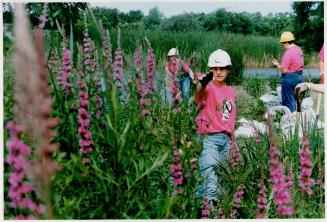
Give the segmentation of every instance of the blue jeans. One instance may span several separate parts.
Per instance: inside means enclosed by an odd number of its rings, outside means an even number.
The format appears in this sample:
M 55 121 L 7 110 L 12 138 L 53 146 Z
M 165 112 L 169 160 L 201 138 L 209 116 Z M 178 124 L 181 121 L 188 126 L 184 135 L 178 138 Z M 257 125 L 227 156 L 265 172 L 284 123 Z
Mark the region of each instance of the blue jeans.
M 295 91 L 295 86 L 299 83 L 300 83 L 304 82 L 304 78 L 301 70 L 300 72 L 296 72 L 284 74 L 282 76 L 282 82 L 281 80 L 282 86 L 282 92 L 281 90 L 282 98 L 282 105 L 286 106 L 291 110 L 289 111 L 294 112 L 296 110 Z
M 178 77 L 179 79 L 179 83 L 180 87 L 179 87 L 182 94 L 183 100 L 185 100 L 187 103 L 189 100 L 190 87 L 191 79 L 189 75 L 183 75 Z
M 228 143 L 228 136 L 226 132 L 219 132 L 221 133 L 209 134 L 205 138 L 203 144 L 203 150 L 200 157 L 199 161 L 200 171 L 200 175 L 204 180 L 196 194 L 196 198 L 202 198 L 205 196 L 210 200 L 217 200 L 220 193 L 221 195 L 221 189 L 219 186 L 219 179 L 214 169 L 215 165 L 222 162 L 226 160 L 229 154 L 230 149 Z

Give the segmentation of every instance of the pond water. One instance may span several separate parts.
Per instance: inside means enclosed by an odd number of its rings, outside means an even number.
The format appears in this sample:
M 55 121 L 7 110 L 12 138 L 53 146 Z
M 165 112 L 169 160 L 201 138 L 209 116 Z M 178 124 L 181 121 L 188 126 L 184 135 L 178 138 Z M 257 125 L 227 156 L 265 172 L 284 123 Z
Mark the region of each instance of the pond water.
M 258 77 L 267 78 L 276 77 L 280 77 L 281 73 L 280 71 L 279 71 L 275 68 L 268 68 L 266 69 L 248 69 L 244 70 L 243 75 L 245 77 Z M 319 79 L 319 70 L 314 68 L 307 68 L 309 69 L 304 69 L 304 77 L 308 77 L 312 79 Z

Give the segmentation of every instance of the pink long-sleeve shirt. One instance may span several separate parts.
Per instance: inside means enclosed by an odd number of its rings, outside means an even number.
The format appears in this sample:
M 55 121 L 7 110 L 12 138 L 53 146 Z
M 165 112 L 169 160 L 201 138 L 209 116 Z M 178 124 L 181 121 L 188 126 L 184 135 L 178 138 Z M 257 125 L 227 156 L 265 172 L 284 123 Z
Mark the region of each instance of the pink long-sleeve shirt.
M 226 86 L 218 87 L 215 83 L 211 82 L 206 86 L 205 93 L 208 96 L 204 99 L 200 100 L 196 98 L 198 105 L 203 107 L 199 114 L 196 118 L 196 122 L 198 126 L 198 130 L 200 134 L 217 133 L 225 131 L 228 133 L 232 133 L 234 130 L 236 115 L 235 93 L 233 88 L 230 86 Z
M 324 62 L 324 43 L 319 53 L 319 56 L 320 60 Z
M 282 58 L 281 67 L 284 69 L 288 69 L 287 73 L 289 73 L 301 71 L 304 69 L 304 63 L 303 54 L 301 49 L 299 46 L 295 45 L 294 47 L 287 49 Z

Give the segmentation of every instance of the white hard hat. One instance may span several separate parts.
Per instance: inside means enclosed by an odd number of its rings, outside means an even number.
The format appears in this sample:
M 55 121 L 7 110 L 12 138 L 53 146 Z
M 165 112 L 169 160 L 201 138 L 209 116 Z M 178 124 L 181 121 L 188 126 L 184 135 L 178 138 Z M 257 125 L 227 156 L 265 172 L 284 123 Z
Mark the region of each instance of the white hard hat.
M 171 48 L 168 53 L 167 56 L 178 56 L 179 54 L 177 49 L 175 48 Z
M 215 51 L 209 56 L 208 63 L 208 67 L 223 67 L 230 66 L 232 65 L 230 56 L 229 55 L 226 51 L 219 49 Z

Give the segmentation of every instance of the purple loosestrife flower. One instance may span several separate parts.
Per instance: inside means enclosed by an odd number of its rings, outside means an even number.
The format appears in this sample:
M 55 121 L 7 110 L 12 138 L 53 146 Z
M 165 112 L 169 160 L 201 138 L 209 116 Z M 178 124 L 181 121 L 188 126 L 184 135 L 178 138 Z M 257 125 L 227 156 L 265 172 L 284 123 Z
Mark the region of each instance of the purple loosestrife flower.
M 175 108 L 172 110 L 174 114 L 176 114 L 180 112 L 180 109 L 179 108 Z
M 86 14 L 84 14 L 84 27 L 83 36 L 84 34 L 83 43 L 83 47 L 84 59 L 84 63 L 86 70 L 87 73 L 90 73 L 92 68 L 91 65 L 92 64 L 91 57 L 91 40 L 89 36 L 87 25 Z
M 230 148 L 231 152 L 229 157 L 228 159 L 232 166 L 236 166 L 241 159 L 240 160 L 240 155 L 235 141 L 233 141 L 231 137 L 228 137 L 228 141 Z
M 9 154 L 7 158 L 7 163 L 12 166 L 12 171 L 9 175 L 9 183 L 8 196 L 11 201 L 11 206 L 14 208 L 28 209 L 31 213 L 35 214 L 35 213 L 39 216 L 43 215 L 45 211 L 44 204 L 37 204 L 32 200 L 28 198 L 29 194 L 35 191 L 34 185 L 25 181 L 29 179 L 27 174 L 25 171 L 33 165 L 27 160 L 31 154 L 31 150 L 29 146 L 25 144 L 20 140 L 20 135 L 24 132 L 24 127 L 20 125 L 16 125 L 12 122 L 7 123 L 7 129 L 9 130 L 10 140 L 6 143 L 9 150 Z M 21 215 L 16 218 L 25 217 L 35 217 L 31 215 L 27 216 Z
M 120 29 L 118 26 L 117 37 L 117 48 L 115 51 L 115 60 L 113 66 L 113 71 L 115 83 L 116 87 L 119 88 L 122 86 L 123 72 L 123 52 L 121 49 L 121 41 L 120 43 L 121 33 Z
M 142 96 L 143 88 L 142 70 L 143 66 L 142 55 L 142 48 L 140 45 L 136 50 L 134 54 L 134 58 L 136 69 L 136 89 L 138 93 Z
M 101 39 L 103 47 L 104 66 L 103 69 L 107 74 L 108 83 L 112 81 L 111 72 L 110 70 L 112 66 L 112 49 L 110 37 L 109 31 L 104 29 L 101 19 L 99 23 L 101 34 Z
M 46 21 L 47 23 L 47 2 L 46 4 L 45 2 L 44 7 L 42 14 L 39 18 L 39 22 L 38 27 L 39 29 L 43 29 L 45 26 Z
M 308 140 L 306 132 L 304 130 L 302 141 L 302 148 L 300 151 L 300 164 L 299 168 L 300 170 L 299 181 L 299 185 L 302 189 L 301 188 L 301 192 L 305 192 L 309 196 L 313 194 L 311 187 L 314 183 L 314 179 L 311 178 L 312 171 L 313 165 L 311 158 L 310 144 L 309 140 Z
M 148 88 L 151 92 L 154 90 L 155 68 L 155 62 L 154 51 L 149 40 L 146 37 L 146 41 L 148 46 L 148 50 L 147 67 L 147 79 L 146 88 Z
M 121 86 L 123 77 L 123 51 L 119 49 L 118 48 L 115 52 L 115 60 L 113 66 L 114 77 L 116 85 L 117 86 Z
M 208 200 L 207 197 L 204 197 L 201 208 L 201 219 L 209 219 L 210 213 L 210 205 Z
M 81 91 L 80 90 L 79 96 L 80 98 L 78 102 L 79 102 L 80 107 L 78 111 L 78 124 L 79 122 L 78 134 L 80 138 L 79 142 L 80 148 L 79 152 L 81 153 L 83 157 L 82 159 L 84 164 L 88 163 L 87 154 L 93 151 L 92 132 L 91 134 L 90 127 L 90 120 L 91 116 L 89 112 L 88 111 L 89 107 L 89 103 L 88 101 L 89 97 L 85 92 Z
M 49 61 L 49 70 L 56 75 L 60 74 L 59 73 L 58 62 L 58 54 L 56 49 L 52 49 Z
M 48 75 L 46 71 L 46 65 L 43 44 L 43 34 L 41 28 L 36 28 L 34 32 L 35 44 L 33 44 L 28 27 L 29 27 L 28 20 L 24 7 L 20 4 L 15 4 L 16 17 L 15 24 L 16 49 L 15 56 L 15 69 L 16 73 L 15 78 L 15 108 L 14 106 L 15 121 L 23 125 L 26 133 L 29 137 L 30 141 L 34 148 L 34 153 L 33 164 L 30 168 L 33 178 L 38 185 L 40 196 L 47 205 L 48 218 L 53 218 L 52 206 L 49 193 L 51 192 L 51 178 L 59 168 L 57 164 L 52 158 L 52 153 L 58 149 L 57 145 L 52 144 L 52 140 L 56 133 L 51 129 L 58 124 L 58 119 L 54 118 L 50 118 L 52 114 L 51 110 L 52 102 L 49 91 L 48 84 Z M 28 198 L 24 200 L 25 207 L 33 206 Z M 26 120 L 26 113 L 31 114 L 31 118 Z M 14 175 L 13 182 L 17 179 L 18 175 Z
M 288 189 L 288 184 L 286 180 L 286 177 L 283 172 L 283 164 L 279 161 L 280 153 L 278 149 L 275 145 L 274 137 L 273 134 L 271 116 L 268 117 L 269 137 L 270 147 L 269 151 L 270 161 L 269 160 L 270 166 L 270 172 L 271 178 L 268 180 L 273 183 L 272 189 L 275 193 L 274 194 L 274 202 L 278 205 L 277 210 L 278 215 L 283 216 L 292 216 L 294 212 L 292 205 L 292 199 Z
M 57 79 L 59 82 L 59 84 L 64 90 L 67 95 L 70 95 L 72 92 L 71 87 L 72 89 L 72 84 L 69 82 L 70 72 L 72 68 L 71 63 L 70 56 L 70 52 L 68 49 L 64 48 L 63 51 L 63 55 L 62 68 L 60 74 L 57 78 Z
M 241 200 L 243 196 L 244 192 L 244 185 L 242 184 L 241 183 L 237 189 L 237 191 L 234 196 L 234 199 L 232 207 L 231 218 L 236 218 L 237 214 L 237 209 L 239 208 Z
M 102 115 L 102 104 L 101 87 L 101 82 L 99 76 L 99 68 L 97 52 L 95 45 L 96 44 L 92 44 L 94 49 L 94 50 L 93 69 L 95 70 L 95 74 L 93 78 L 93 81 L 95 85 L 94 93 L 96 100 L 96 105 L 97 111 L 96 113 L 97 117 L 101 117 Z
M 180 165 L 180 161 L 181 157 L 180 154 L 176 148 L 174 148 L 173 153 L 173 162 L 171 166 L 171 173 L 172 173 L 174 189 L 177 190 L 179 185 L 183 185 L 183 168 L 181 164 Z
M 220 219 L 224 219 L 225 217 L 224 209 L 222 208 L 220 208 L 219 207 L 218 212 L 217 218 Z
M 267 207 L 267 201 L 266 188 L 262 180 L 258 185 L 260 189 L 259 192 L 259 198 L 257 200 L 258 205 L 257 208 L 257 219 L 268 218 L 265 214 L 264 212 Z
M 146 109 L 143 109 L 141 112 L 142 117 L 143 116 L 146 116 L 150 114 L 150 111 Z

